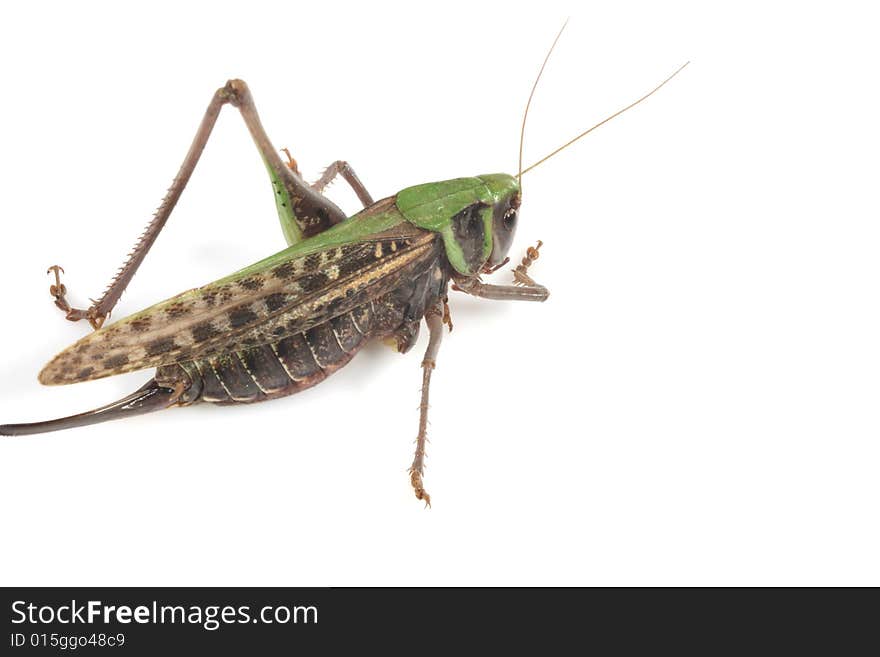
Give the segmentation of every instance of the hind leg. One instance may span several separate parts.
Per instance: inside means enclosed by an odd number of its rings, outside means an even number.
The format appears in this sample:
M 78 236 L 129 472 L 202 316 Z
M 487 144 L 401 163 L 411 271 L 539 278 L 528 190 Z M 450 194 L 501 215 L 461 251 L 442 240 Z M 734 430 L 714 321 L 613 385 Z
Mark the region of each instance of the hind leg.
M 214 94 L 190 147 L 178 172 L 155 214 L 122 267 L 101 297 L 86 309 L 73 308 L 66 299 L 66 289 L 59 277 L 60 267 L 53 266 L 57 281 L 50 289 L 56 305 L 65 312 L 65 317 L 71 321 L 86 319 L 97 329 L 103 324 L 146 256 L 168 219 L 190 178 L 209 138 L 222 107 L 228 103 L 238 108 L 268 170 L 273 185 L 280 221 L 287 241 L 291 244 L 318 233 L 346 218 L 342 210 L 321 194 L 314 190 L 283 162 L 271 143 L 262 125 L 249 89 L 242 80 L 230 80 Z

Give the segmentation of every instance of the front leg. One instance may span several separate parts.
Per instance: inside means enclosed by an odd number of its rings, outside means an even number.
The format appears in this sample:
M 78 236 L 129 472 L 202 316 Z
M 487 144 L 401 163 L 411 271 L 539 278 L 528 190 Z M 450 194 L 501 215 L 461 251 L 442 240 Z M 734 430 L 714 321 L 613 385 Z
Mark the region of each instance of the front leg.
M 549 296 L 549 290 L 545 287 L 536 283 L 527 273 L 528 269 L 539 256 L 539 249 L 543 244 L 539 241 L 535 247 L 529 247 L 526 254 L 521 263 L 513 270 L 515 285 L 496 285 L 483 283 L 478 277 L 468 277 L 462 276 L 456 279 L 452 288 L 478 297 L 496 300 L 522 300 L 544 302 Z M 486 271 L 491 274 L 497 267 Z
M 520 300 L 544 302 L 549 296 L 549 291 L 546 287 L 536 284 L 531 286 L 501 285 L 486 284 L 476 278 L 470 277 L 456 280 L 453 288 L 478 297 L 495 300 Z

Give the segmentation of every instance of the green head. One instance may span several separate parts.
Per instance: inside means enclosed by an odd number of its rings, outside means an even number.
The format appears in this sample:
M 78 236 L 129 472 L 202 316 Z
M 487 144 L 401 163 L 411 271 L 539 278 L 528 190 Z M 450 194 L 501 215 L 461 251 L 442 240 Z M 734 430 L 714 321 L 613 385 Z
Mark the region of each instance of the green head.
M 421 228 L 441 233 L 449 262 L 455 270 L 464 275 L 476 275 L 485 268 L 500 264 L 504 259 L 513 241 L 521 198 L 519 182 L 516 177 L 506 174 L 487 174 L 471 178 L 460 178 L 409 187 L 398 193 L 395 199 L 398 209 L 408 221 Z

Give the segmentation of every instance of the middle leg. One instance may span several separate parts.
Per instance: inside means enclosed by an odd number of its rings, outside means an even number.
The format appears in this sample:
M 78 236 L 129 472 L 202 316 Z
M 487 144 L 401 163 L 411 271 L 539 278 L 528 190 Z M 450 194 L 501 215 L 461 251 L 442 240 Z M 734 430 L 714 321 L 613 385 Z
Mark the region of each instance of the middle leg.
M 350 165 L 346 162 L 341 160 L 337 160 L 330 165 L 316 182 L 311 185 L 312 189 L 316 191 L 321 192 L 339 175 L 349 184 L 365 208 L 373 204 L 374 202 L 371 196 Z
M 442 302 L 438 302 L 426 312 L 425 318 L 429 331 L 429 343 L 422 362 L 423 380 L 421 395 L 419 430 L 416 442 L 416 449 L 413 462 L 409 470 L 412 486 L 417 499 L 425 501 L 426 506 L 430 506 L 430 497 L 423 487 L 424 461 L 426 454 L 428 405 L 431 374 L 435 366 L 442 338 L 443 330 L 444 307 Z

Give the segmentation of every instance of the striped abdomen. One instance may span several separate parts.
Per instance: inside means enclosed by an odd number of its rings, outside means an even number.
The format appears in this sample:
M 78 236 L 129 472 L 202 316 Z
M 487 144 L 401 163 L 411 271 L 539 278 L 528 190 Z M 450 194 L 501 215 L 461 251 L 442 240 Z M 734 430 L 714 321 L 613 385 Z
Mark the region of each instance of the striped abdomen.
M 315 385 L 349 362 L 369 339 L 397 335 L 402 346 L 409 347 L 413 342 L 426 309 L 445 293 L 446 275 L 438 262 L 419 275 L 379 298 L 357 307 L 344 314 L 277 342 L 158 368 L 155 379 L 160 386 L 185 389 L 179 400 L 184 404 L 200 401 L 216 403 L 248 403 L 289 395 Z

